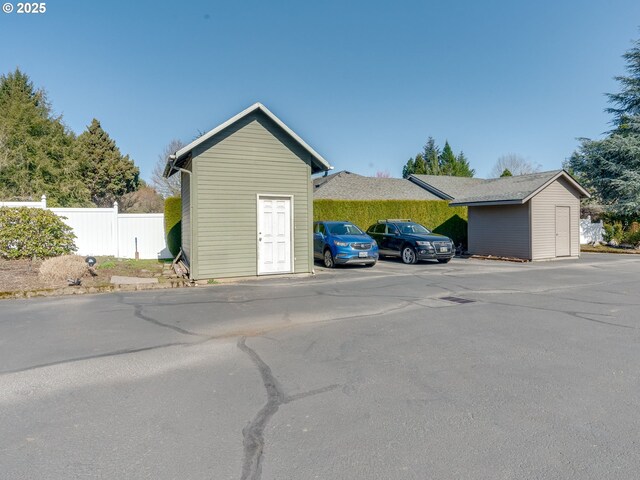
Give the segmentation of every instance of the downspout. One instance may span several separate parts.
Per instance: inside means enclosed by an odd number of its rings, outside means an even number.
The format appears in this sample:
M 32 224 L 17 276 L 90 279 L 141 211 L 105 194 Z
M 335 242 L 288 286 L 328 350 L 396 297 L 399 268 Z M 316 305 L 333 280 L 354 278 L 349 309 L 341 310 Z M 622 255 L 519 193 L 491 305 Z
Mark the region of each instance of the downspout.
M 179 167 L 175 165 L 177 158 L 175 154 L 171 154 L 169 157 L 171 170 L 187 174 L 189 178 L 189 195 L 191 196 L 192 190 L 192 172 L 183 168 Z M 189 228 L 191 229 L 190 236 L 190 243 L 189 247 L 191 256 L 193 252 L 193 223 L 192 200 L 190 197 L 190 206 L 189 204 L 190 212 L 190 221 Z M 189 258 L 189 280 L 193 283 L 193 269 L 191 263 L 191 258 Z

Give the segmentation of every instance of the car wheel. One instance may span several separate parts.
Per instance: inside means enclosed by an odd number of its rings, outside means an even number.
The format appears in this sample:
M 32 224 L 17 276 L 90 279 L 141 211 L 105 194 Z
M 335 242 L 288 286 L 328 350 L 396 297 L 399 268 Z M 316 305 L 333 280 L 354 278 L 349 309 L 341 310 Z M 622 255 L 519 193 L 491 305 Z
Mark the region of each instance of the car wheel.
M 331 251 L 327 248 L 324 252 L 323 259 L 325 268 L 332 268 L 336 265 L 335 264 Z
M 451 258 L 447 258 L 445 259 L 438 259 L 438 262 L 441 263 L 445 264 L 450 262 Z
M 410 246 L 405 246 L 402 251 L 401 257 L 403 262 L 406 264 L 415 264 L 417 260 L 417 258 L 415 250 Z

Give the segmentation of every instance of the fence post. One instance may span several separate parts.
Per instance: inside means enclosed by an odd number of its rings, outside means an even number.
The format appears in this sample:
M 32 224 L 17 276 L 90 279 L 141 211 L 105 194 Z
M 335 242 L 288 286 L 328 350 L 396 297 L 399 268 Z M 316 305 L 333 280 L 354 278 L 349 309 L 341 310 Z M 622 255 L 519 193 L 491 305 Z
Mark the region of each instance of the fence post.
M 44 193 L 41 197 L 41 208 L 46 209 L 47 207 L 46 196 Z
M 113 226 L 112 230 L 113 234 L 113 238 L 112 240 L 114 245 L 113 249 L 116 258 L 119 258 L 119 232 L 118 209 L 118 202 L 114 200 L 113 211 Z

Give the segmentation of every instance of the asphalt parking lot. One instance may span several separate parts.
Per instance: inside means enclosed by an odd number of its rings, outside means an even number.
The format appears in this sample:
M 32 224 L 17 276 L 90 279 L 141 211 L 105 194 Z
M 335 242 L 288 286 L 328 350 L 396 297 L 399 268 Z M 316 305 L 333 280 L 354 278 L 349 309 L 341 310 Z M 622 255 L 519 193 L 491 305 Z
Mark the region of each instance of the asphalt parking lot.
M 328 270 L 318 265 L 316 276 L 262 279 L 190 289 L 0 302 L 0 477 L 10 479 L 127 478 L 180 479 L 494 479 L 498 478 L 567 479 L 635 479 L 640 468 L 639 370 L 640 364 L 640 258 L 595 254 L 573 261 L 525 264 L 455 259 L 446 266 L 433 262 L 407 266 L 398 261 L 382 261 L 372 268 L 351 267 Z

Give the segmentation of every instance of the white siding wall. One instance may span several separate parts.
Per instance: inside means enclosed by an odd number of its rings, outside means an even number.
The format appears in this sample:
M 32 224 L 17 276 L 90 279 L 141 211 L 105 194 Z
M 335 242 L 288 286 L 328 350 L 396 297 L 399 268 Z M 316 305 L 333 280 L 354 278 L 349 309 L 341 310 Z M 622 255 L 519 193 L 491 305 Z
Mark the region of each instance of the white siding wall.
M 523 205 L 508 205 L 473 207 L 468 207 L 468 233 L 469 253 L 477 255 L 490 255 L 530 259 L 529 204 Z
M 570 206 L 570 230 L 571 240 L 570 244 L 571 256 L 578 257 L 580 250 L 580 200 L 575 190 L 563 179 L 561 178 L 551 184 L 531 199 L 532 253 L 532 260 L 540 260 L 556 258 L 556 206 Z

